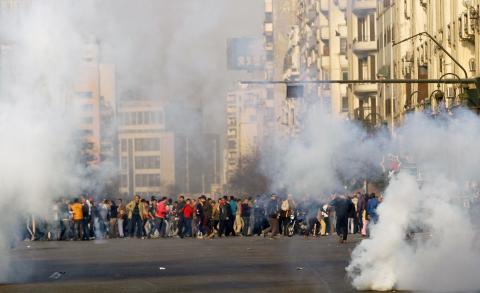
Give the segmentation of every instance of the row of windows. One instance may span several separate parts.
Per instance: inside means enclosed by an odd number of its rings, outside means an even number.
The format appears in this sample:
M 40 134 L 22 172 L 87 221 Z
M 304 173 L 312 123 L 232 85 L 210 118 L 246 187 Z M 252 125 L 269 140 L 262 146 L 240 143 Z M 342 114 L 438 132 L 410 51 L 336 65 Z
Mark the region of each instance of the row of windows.
M 120 125 L 139 125 L 158 124 L 162 124 L 164 123 L 163 119 L 163 112 L 156 111 L 158 112 L 132 112 L 120 113 L 119 116 L 119 121 Z
M 160 138 L 156 137 L 158 138 L 138 138 L 134 140 L 135 151 L 159 151 L 161 146 L 160 145 Z M 127 150 L 127 140 L 125 139 L 121 139 L 120 144 L 120 148 L 122 152 L 126 152 Z
M 160 167 L 160 157 L 158 156 L 138 156 L 136 157 L 135 158 L 135 169 L 159 169 Z M 122 155 L 121 160 L 121 169 L 123 170 L 127 170 L 127 157 Z
M 160 167 L 160 157 L 158 156 L 138 156 L 136 157 L 135 158 L 135 169 L 159 169 Z
M 139 174 L 135 175 L 135 186 L 138 187 L 160 187 L 160 174 Z M 128 178 L 127 174 L 122 174 L 120 180 L 120 186 L 124 188 L 128 187 Z
M 159 187 L 160 185 L 160 174 L 138 174 L 136 175 L 135 176 L 135 186 L 138 187 Z
M 160 149 L 160 138 L 138 138 L 140 139 L 135 139 L 135 150 L 138 151 L 159 151 Z

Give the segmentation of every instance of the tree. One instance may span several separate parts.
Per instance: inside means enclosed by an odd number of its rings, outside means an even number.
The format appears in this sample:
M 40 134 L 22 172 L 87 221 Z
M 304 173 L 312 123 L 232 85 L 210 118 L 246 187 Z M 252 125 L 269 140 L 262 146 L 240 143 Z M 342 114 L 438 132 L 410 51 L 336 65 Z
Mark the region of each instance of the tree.
M 228 191 L 236 194 L 253 195 L 259 194 L 263 194 L 267 192 L 270 185 L 270 181 L 268 177 L 261 171 L 260 165 L 261 159 L 257 152 L 254 154 L 244 158 L 240 162 L 239 167 L 234 175 L 230 179 L 228 183 Z

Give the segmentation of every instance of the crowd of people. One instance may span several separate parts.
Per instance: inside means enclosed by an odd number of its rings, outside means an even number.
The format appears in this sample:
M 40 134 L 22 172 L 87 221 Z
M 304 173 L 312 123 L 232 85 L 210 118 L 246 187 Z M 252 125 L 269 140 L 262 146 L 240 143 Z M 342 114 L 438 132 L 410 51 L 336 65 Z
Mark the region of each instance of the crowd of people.
M 85 240 L 115 238 L 134 238 L 149 239 L 173 237 L 194 237 L 199 239 L 206 238 L 238 236 L 261 236 L 275 238 L 279 235 L 292 236 L 296 234 L 307 236 L 323 236 L 338 233 L 340 242 L 346 242 L 348 234 L 359 233 L 367 237 L 369 223 L 378 221 L 376 209 L 381 199 L 374 194 L 355 193 L 348 195 L 333 195 L 323 202 L 307 197 L 297 200 L 291 195 L 280 197 L 278 195 L 249 197 L 241 199 L 233 196 L 224 196 L 216 200 L 202 195 L 195 199 L 187 198 L 181 195 L 175 201 L 171 198 L 153 196 L 147 199 L 136 195 L 130 202 L 124 202 L 121 198 L 115 201 L 108 199 L 97 202 L 90 197 L 81 197 L 71 200 L 64 199 L 56 202 L 47 216 L 42 218 L 32 216 L 28 218 L 23 240 Z M 302 229 L 296 229 L 300 226 L 293 223 L 302 223 Z

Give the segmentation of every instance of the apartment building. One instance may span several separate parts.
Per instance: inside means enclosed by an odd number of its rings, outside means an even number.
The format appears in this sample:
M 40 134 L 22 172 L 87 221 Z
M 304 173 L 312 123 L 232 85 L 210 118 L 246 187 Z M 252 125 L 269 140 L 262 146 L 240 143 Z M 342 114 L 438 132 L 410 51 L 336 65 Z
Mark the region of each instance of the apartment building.
M 294 43 L 299 41 L 292 33 L 292 29 L 299 31 L 295 28 L 298 0 L 286 0 L 282 1 L 270 0 L 265 0 L 265 14 L 264 31 L 266 56 L 265 69 L 265 80 L 269 81 L 289 79 L 293 80 L 297 77 L 300 71 L 300 61 L 299 48 L 294 49 L 295 53 L 290 51 Z M 266 85 L 267 91 L 266 102 L 265 107 L 269 108 L 265 117 L 264 124 L 269 130 L 265 131 L 266 141 L 272 141 L 277 138 L 287 138 L 294 132 L 297 101 L 285 98 L 287 93 L 285 85 L 277 84 Z M 286 68 L 291 68 L 290 76 L 285 76 Z
M 133 99 L 131 100 L 122 100 L 118 106 L 118 135 L 119 145 L 118 150 L 120 161 L 120 193 L 130 197 L 136 194 L 145 195 L 168 193 L 175 184 L 175 137 L 173 132 L 166 131 L 164 108 L 160 101 L 143 99 Z
M 418 0 L 393 0 L 379 2 L 379 15 L 389 15 L 379 22 L 379 27 L 388 28 L 378 35 L 383 37 L 384 42 L 380 42 L 381 51 L 390 51 L 392 56 L 390 61 L 386 58 L 379 61 L 379 69 L 390 67 L 394 78 L 407 79 L 411 78 L 415 79 L 464 78 L 477 76 L 479 71 L 480 38 L 478 18 L 480 1 L 475 0 L 469 1 L 443 0 L 436 1 Z M 399 84 L 393 86 L 391 96 L 382 96 L 379 102 L 381 107 L 380 111 L 387 119 L 390 124 L 399 123 L 408 111 L 430 109 L 435 112 L 438 102 L 444 103 L 447 108 L 461 103 L 460 94 L 465 91 L 459 84 L 446 85 L 428 84 Z M 411 40 L 392 47 L 391 42 L 396 43 L 422 32 L 427 32 L 454 58 L 459 62 L 466 72 L 459 66 L 440 48 L 426 35 L 419 36 Z M 444 97 L 444 101 L 437 101 L 432 97 L 436 90 L 442 91 Z
M 114 147 L 116 139 L 116 131 L 114 122 L 116 114 L 116 87 L 115 66 L 111 64 L 102 64 L 98 59 L 98 45 L 94 40 L 90 40 L 86 46 L 84 55 L 73 82 L 72 96 L 67 99 L 72 111 L 78 116 L 78 138 L 81 145 L 81 159 L 84 164 L 91 166 L 97 165 L 106 160 L 115 161 L 115 156 Z
M 251 87 L 247 86 L 228 93 L 227 98 L 227 128 L 225 154 L 225 174 L 227 183 L 241 167 L 245 161 L 252 158 L 260 149 L 264 136 L 265 126 L 263 123 L 266 109 L 262 107 L 262 103 L 266 100 L 267 90 L 262 87 Z
M 377 43 L 376 38 L 376 0 L 299 0 L 292 6 L 296 8 L 295 19 L 288 35 L 288 42 L 280 45 L 287 45 L 284 59 L 284 74 L 282 79 L 291 81 L 334 80 L 347 80 L 351 79 L 364 80 L 377 79 L 376 66 Z M 346 117 L 361 119 L 371 117 L 370 113 L 376 111 L 377 105 L 377 87 L 373 84 L 355 84 L 351 85 L 334 83 L 321 85 L 315 84 L 307 84 L 304 89 L 304 99 L 292 102 L 288 100 L 283 103 L 292 105 L 288 115 L 281 116 L 286 125 L 295 125 L 297 131 L 300 127 L 298 122 L 307 108 L 311 111 L 311 105 L 320 105 L 325 111 Z M 296 119 L 297 125 L 291 121 Z

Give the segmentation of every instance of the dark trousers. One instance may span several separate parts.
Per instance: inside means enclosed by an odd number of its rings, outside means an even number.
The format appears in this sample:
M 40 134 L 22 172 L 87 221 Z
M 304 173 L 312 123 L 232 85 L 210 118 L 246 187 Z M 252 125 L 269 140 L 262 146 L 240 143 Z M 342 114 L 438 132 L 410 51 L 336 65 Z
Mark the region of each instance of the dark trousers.
M 244 236 L 248 236 L 248 232 L 250 225 L 250 217 L 242 217 L 243 221 L 242 234 Z
M 185 221 L 184 217 L 179 217 L 178 224 L 178 235 L 183 238 L 184 234 Z
M 163 218 L 155 218 L 154 222 L 154 226 L 152 229 L 150 234 L 152 235 L 154 234 L 156 229 L 158 230 L 160 238 L 161 237 L 165 237 L 166 227 L 165 219 Z
M 221 237 L 223 235 L 228 236 L 228 230 L 227 232 L 229 225 L 229 220 L 220 220 L 219 223 L 218 236 Z
M 83 238 L 84 240 L 88 240 L 90 236 L 90 230 L 89 228 L 90 218 L 84 218 L 82 223 L 83 227 Z
M 130 221 L 130 237 L 134 237 L 135 234 L 137 238 L 138 238 L 142 237 L 143 231 L 143 221 L 140 216 L 141 215 L 132 215 L 132 217 Z M 135 232 L 136 230 L 136 234 Z
M 82 220 L 75 220 L 74 223 L 73 227 L 74 233 L 73 232 L 75 241 L 76 240 L 81 240 L 84 232 Z
M 191 237 L 192 235 L 192 219 L 190 218 L 184 218 L 184 232 L 185 230 L 184 236 Z
M 271 235 L 272 237 L 278 234 L 279 226 L 279 221 L 277 218 L 273 218 L 269 217 L 268 218 L 269 227 L 268 228 L 264 230 L 264 234 L 265 233 L 271 232 Z
M 289 218 L 287 217 L 280 217 L 279 222 L 279 230 L 281 234 L 286 235 L 287 235 L 287 228 L 286 228 L 288 224 L 289 220 Z
M 342 237 L 343 240 L 347 240 L 348 230 L 348 218 L 347 216 L 343 216 L 339 217 L 337 215 L 336 230 L 338 235 Z

